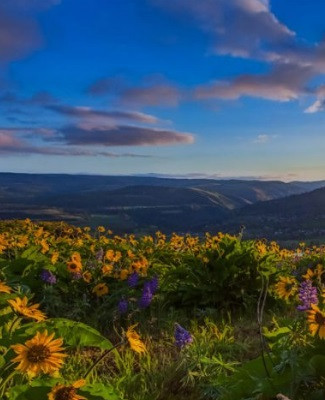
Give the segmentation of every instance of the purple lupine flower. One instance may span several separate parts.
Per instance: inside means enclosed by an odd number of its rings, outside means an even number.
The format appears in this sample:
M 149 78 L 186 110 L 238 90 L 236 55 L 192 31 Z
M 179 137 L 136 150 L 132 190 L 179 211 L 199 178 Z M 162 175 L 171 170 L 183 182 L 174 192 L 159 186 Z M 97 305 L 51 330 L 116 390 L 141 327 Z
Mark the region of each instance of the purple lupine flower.
M 103 248 L 101 248 L 96 252 L 95 257 L 97 261 L 102 261 L 104 256 L 104 252 Z
M 43 269 L 40 276 L 43 282 L 47 283 L 52 285 L 56 283 L 56 276 L 50 271 L 46 269 Z
M 158 288 L 159 283 L 157 275 L 151 279 L 151 280 L 144 283 L 144 289 L 149 290 L 154 295 Z
M 174 334 L 175 342 L 176 346 L 181 349 L 185 346 L 191 343 L 192 343 L 193 339 L 191 334 L 177 323 L 175 325 L 175 330 Z
M 123 298 L 119 301 L 118 306 L 118 310 L 120 314 L 125 314 L 128 310 L 128 301 L 125 299 Z
M 153 277 L 148 283 L 152 294 L 155 294 L 156 290 L 157 291 L 159 284 L 158 276 L 157 275 Z
M 299 299 L 302 304 L 296 308 L 300 311 L 305 311 L 310 309 L 311 308 L 311 304 L 318 304 L 317 289 L 317 288 L 312 286 L 312 282 L 309 280 L 305 280 L 307 281 L 302 282 L 300 286 L 299 293 Z
M 72 275 L 72 279 L 74 280 L 78 280 L 82 278 L 82 274 L 78 272 L 77 273 L 73 273 Z
M 91 269 L 95 269 L 97 266 L 97 264 L 93 261 L 88 261 L 86 264 L 87 268 Z
M 138 303 L 140 308 L 147 308 L 150 304 L 153 298 L 153 295 L 149 286 L 147 285 L 146 284 L 143 288 L 142 295 Z
M 136 272 L 134 272 L 129 276 L 128 281 L 128 286 L 131 288 L 133 288 L 137 286 L 139 279 L 139 274 Z

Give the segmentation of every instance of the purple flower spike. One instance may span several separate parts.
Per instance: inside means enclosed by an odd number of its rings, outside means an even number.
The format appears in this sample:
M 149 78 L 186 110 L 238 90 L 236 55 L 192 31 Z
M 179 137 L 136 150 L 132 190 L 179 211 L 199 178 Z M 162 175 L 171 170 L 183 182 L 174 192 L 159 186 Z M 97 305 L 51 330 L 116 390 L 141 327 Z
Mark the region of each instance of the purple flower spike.
M 56 276 L 50 271 L 46 269 L 43 269 L 40 276 L 43 282 L 47 283 L 52 285 L 56 283 Z
M 151 280 L 144 283 L 144 290 L 150 290 L 150 292 L 154 295 L 158 288 L 159 283 L 158 278 L 156 275 L 155 277 L 151 279 Z
M 185 329 L 178 324 L 176 322 L 175 326 L 175 330 L 174 334 L 175 342 L 176 346 L 181 349 L 187 345 L 191 343 L 192 343 L 193 339 L 191 334 Z
M 118 306 L 118 310 L 120 314 L 125 314 L 128 310 L 128 301 L 125 299 L 123 298 L 119 301 Z
M 156 290 L 157 291 L 159 284 L 158 276 L 156 276 L 152 278 L 149 282 L 150 287 L 152 294 L 155 294 Z
M 317 289 L 317 288 L 312 286 L 312 282 L 309 280 L 305 280 L 307 281 L 302 282 L 300 286 L 299 293 L 299 299 L 302 304 L 296 308 L 300 311 L 305 311 L 310 309 L 311 308 L 311 304 L 318 304 Z
M 145 285 L 142 292 L 142 295 L 138 303 L 140 308 L 147 308 L 150 304 L 152 300 L 153 296 L 149 286 L 147 285 Z
M 78 272 L 77 273 L 73 273 L 72 275 L 72 279 L 74 280 L 78 280 L 82 278 L 82 274 Z
M 104 252 L 103 248 L 100 248 L 95 255 L 96 259 L 96 260 L 101 261 L 102 261 L 104 256 Z
M 128 286 L 131 288 L 133 288 L 137 286 L 139 280 L 139 276 L 137 272 L 135 272 L 131 274 L 128 279 Z

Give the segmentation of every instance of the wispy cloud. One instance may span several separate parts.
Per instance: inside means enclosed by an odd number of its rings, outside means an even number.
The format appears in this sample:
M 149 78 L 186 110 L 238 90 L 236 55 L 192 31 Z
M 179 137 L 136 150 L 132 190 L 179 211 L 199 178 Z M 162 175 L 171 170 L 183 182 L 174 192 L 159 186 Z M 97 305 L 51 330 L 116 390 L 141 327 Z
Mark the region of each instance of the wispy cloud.
M 135 126 L 100 127 L 88 129 L 75 125 L 71 125 L 61 129 L 59 137 L 54 139 L 57 140 L 62 141 L 69 145 L 91 145 L 114 146 L 156 146 L 182 144 L 190 144 L 194 142 L 194 138 L 193 134 L 174 131 L 157 129 L 153 129 Z
M 287 101 L 297 99 L 301 94 L 309 92 L 305 86 L 306 80 L 310 79 L 314 73 L 312 69 L 308 66 L 303 66 L 288 64 L 281 64 L 275 66 L 269 73 L 261 75 L 242 75 L 230 81 L 223 81 L 213 82 L 197 87 L 194 94 L 197 99 L 203 99 L 216 98 L 230 100 L 237 99 L 243 96 L 248 96 L 280 101 Z
M 150 158 L 153 156 L 133 153 L 117 153 L 95 150 L 84 149 L 75 147 L 42 146 L 33 145 L 17 135 L 25 133 L 25 130 L 21 131 L 18 127 L 17 129 L 0 129 L 0 155 L 31 155 L 35 154 L 53 156 L 85 156 L 90 157 L 99 156 L 113 158 Z M 33 134 L 42 133 L 43 132 L 38 131 Z
M 33 20 L 16 15 L 16 13 L 5 8 L 3 4 L 0 4 L 0 62 L 5 63 L 22 58 L 38 48 L 41 44 L 42 40 L 37 23 Z
M 116 110 L 105 110 L 95 109 L 90 107 L 80 106 L 73 106 L 57 104 L 55 105 L 49 105 L 45 107 L 50 110 L 66 116 L 75 117 L 85 119 L 109 119 L 110 121 L 119 120 L 127 120 L 136 122 L 149 123 L 157 123 L 158 119 L 152 115 L 139 112 L 132 111 Z
M 121 76 L 103 78 L 98 80 L 93 83 L 86 89 L 86 93 L 96 96 L 108 95 L 113 96 L 115 103 L 125 106 L 131 106 L 136 108 L 148 106 L 168 106 L 173 107 L 178 105 L 184 95 L 180 89 L 174 84 L 170 82 L 161 75 L 152 75 L 145 77 L 137 84 L 131 83 Z
M 254 143 L 259 144 L 264 144 L 269 142 L 278 137 L 278 135 L 260 134 L 253 140 Z
M 317 98 L 309 107 L 305 109 L 305 113 L 309 113 L 311 114 L 319 112 L 325 110 L 325 85 L 321 85 L 317 90 Z
M 199 85 L 194 91 L 194 98 L 198 100 L 215 99 L 233 100 L 245 96 L 261 98 L 277 101 L 288 101 L 297 99 L 304 95 L 313 93 L 314 89 L 308 86 L 312 79 L 325 73 L 325 42 L 308 44 L 306 41 L 300 40 L 296 33 L 278 19 L 272 11 L 268 0 L 180 0 L 176 1 L 168 0 L 149 0 L 155 5 L 182 18 L 188 18 L 192 23 L 196 24 L 212 38 L 212 52 L 219 55 L 225 54 L 233 56 L 263 61 L 271 65 L 269 72 L 260 75 L 256 74 L 243 74 L 234 78 L 220 81 L 213 81 Z M 316 102 L 305 111 L 311 113 L 316 112 L 323 108 L 322 98 L 318 98 Z
M 85 91 L 86 94 L 96 96 L 102 96 L 110 94 L 115 94 L 120 92 L 125 86 L 126 85 L 125 78 L 121 76 L 113 76 L 109 77 L 106 77 L 100 78 L 96 80 L 87 87 Z
M 43 38 L 36 16 L 37 13 L 46 8 L 59 4 L 59 1 L 55 0 L 2 0 L 0 4 L 0 63 L 6 63 L 20 59 L 28 55 L 43 45 Z
M 174 13 L 191 18 L 193 22 L 198 23 L 201 28 L 212 36 L 214 41 L 212 50 L 219 54 L 229 54 L 236 57 L 252 57 L 262 59 L 272 59 L 282 57 L 280 49 L 282 46 L 288 47 L 292 43 L 295 33 L 279 21 L 275 15 L 270 11 L 269 1 L 259 0 L 199 0 L 180 0 L 176 1 L 166 0 L 151 0 L 152 3 Z

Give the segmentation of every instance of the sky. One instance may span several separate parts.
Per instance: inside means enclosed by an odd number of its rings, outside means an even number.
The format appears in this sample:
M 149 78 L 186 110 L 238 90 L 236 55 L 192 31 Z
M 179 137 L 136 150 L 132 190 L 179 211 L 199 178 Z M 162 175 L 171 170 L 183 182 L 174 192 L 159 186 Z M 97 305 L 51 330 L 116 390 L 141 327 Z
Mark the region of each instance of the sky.
M 145 0 L 0 0 L 0 172 L 100 174 L 104 175 L 157 174 L 187 177 L 246 178 L 292 181 L 325 179 L 325 0 Z

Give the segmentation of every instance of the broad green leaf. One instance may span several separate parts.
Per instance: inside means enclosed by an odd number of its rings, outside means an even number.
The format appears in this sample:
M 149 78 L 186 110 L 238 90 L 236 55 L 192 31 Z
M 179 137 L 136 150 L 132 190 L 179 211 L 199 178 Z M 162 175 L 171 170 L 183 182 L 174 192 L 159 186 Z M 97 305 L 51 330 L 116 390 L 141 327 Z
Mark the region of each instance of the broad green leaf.
M 11 388 L 8 393 L 8 398 L 11 400 L 29 400 L 48 399 L 47 395 L 50 391 L 50 387 L 46 386 L 32 387 L 29 385 L 18 385 Z
M 111 342 L 103 336 L 95 329 L 83 323 L 69 320 L 68 319 L 54 318 L 55 319 L 50 319 L 41 323 L 30 323 L 16 330 L 11 339 L 11 343 L 22 343 L 37 333 L 37 331 L 43 331 L 46 329 L 50 333 L 54 332 L 56 337 L 62 337 L 64 341 L 64 345 L 75 348 L 80 347 L 96 347 L 105 350 L 109 350 L 112 346 Z M 4 345 L 8 344 L 2 341 L 0 339 L 0 344 Z
M 113 387 L 111 386 L 106 385 L 98 383 L 94 383 L 96 384 L 90 384 L 85 386 L 80 389 L 80 393 L 84 394 L 87 399 L 90 400 L 119 400 L 121 399 L 116 393 Z

